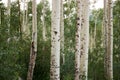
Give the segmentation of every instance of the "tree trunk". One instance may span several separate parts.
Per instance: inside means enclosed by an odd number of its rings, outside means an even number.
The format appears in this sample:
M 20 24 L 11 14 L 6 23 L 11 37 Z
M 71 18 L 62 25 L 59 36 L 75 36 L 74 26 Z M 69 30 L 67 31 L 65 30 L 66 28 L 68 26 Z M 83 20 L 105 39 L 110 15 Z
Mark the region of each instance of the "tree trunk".
M 25 35 L 25 26 L 26 28 L 25 23 L 25 0 L 23 0 L 23 10 L 22 23 L 22 31 Z
M 42 0 L 43 5 L 42 14 L 43 14 L 42 17 L 42 22 L 43 30 L 42 34 L 43 36 L 43 40 L 46 41 L 47 39 L 46 35 L 46 31 L 45 18 L 45 4 L 46 0 Z
M 87 80 L 88 68 L 88 56 L 89 42 L 89 0 L 84 0 L 82 4 L 83 5 L 82 8 L 82 15 L 83 13 L 82 17 L 81 32 L 81 47 L 80 62 L 80 80 Z
M 33 76 L 34 69 L 35 65 L 36 56 L 37 52 L 37 15 L 36 8 L 37 8 L 36 4 L 36 0 L 33 0 L 32 5 L 32 39 L 31 46 L 30 59 L 28 71 L 27 78 L 27 80 L 32 80 Z
M 60 1 L 62 0 L 52 0 L 52 20 L 51 35 L 51 61 L 50 64 L 51 62 L 50 73 L 50 80 L 60 80 Z
M 75 39 L 76 43 L 75 48 L 75 80 L 79 80 L 80 72 L 80 43 L 81 45 L 80 41 L 80 37 L 81 23 L 81 13 L 82 9 L 81 11 L 82 7 L 81 0 L 77 0 L 76 4 L 77 2 L 77 21 L 76 28 Z
M 10 12 L 11 6 L 11 0 L 8 0 L 7 7 L 7 9 L 8 13 L 7 11 L 8 19 L 8 35 L 10 35 L 10 14 L 11 10 Z
M 105 70 L 106 78 L 108 80 L 113 80 L 113 13 L 112 15 L 113 11 L 112 9 L 113 7 L 112 3 L 113 5 L 112 0 L 108 0 L 108 2 L 104 1 L 106 2 L 104 3 L 106 8 L 104 8 L 104 10 L 107 9 L 106 12 L 107 10 L 107 14 L 105 11 L 105 21 L 106 25 L 105 24 L 106 30 L 106 47 L 105 62 L 105 66 L 106 70 L 105 68 L 106 72 Z M 106 20 L 108 22 L 107 24 L 106 22 Z M 107 19 L 106 18 L 107 16 Z
M 108 37 L 107 39 L 108 34 L 107 36 L 108 31 L 107 28 L 108 24 L 107 26 L 108 22 L 107 17 L 107 9 L 108 11 L 107 6 L 107 2 L 108 4 L 107 0 L 104 0 L 104 45 L 105 51 L 104 64 L 105 77 L 107 80 L 107 72 L 108 74 L 107 69 L 107 45 Z
M 107 65 L 108 73 L 108 80 L 113 80 L 113 20 L 112 7 L 113 9 L 112 4 L 112 0 L 108 0 L 108 45 L 107 50 L 108 58 L 107 62 L 108 60 L 108 67 Z
M 60 45 L 62 57 L 62 62 L 63 60 L 62 64 L 66 63 L 65 62 L 65 58 L 64 49 L 64 18 L 63 5 L 63 0 L 61 0 L 61 4 L 59 5 L 61 5 L 60 12 L 60 42 L 61 40 Z
M 21 19 L 21 14 L 20 5 L 20 1 L 18 0 L 18 4 L 19 12 L 18 11 L 19 15 L 19 27 L 20 39 L 22 39 L 22 32 Z
M 11 5 L 11 0 L 8 0 L 7 4 L 8 14 L 10 17 L 10 10 L 11 6 L 10 3 Z

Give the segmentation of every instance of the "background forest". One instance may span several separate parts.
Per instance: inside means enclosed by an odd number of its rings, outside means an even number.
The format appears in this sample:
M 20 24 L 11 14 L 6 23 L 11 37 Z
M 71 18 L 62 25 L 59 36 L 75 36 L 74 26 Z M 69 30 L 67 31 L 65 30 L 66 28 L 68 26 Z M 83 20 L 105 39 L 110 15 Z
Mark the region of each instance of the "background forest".
M 20 9 L 20 4 L 19 0 L 15 1 L 16 2 L 11 2 L 10 6 L 10 13 L 7 11 L 9 11 L 9 7 L 7 7 L 3 4 L 1 0 L 0 1 L 0 80 L 26 80 L 28 70 L 29 60 L 31 42 L 32 28 L 32 2 L 30 1 L 27 3 L 29 7 L 23 8 L 23 10 Z M 37 6 L 37 27 L 38 25 L 37 31 L 38 35 L 37 42 L 37 46 L 38 51 L 37 52 L 36 63 L 33 76 L 33 80 L 50 80 L 50 64 L 51 44 L 51 11 L 49 1 L 45 0 L 44 5 L 41 1 Z M 90 21 L 89 20 L 90 26 L 89 34 L 90 38 L 89 49 L 88 72 L 88 80 L 106 80 L 104 76 L 104 53 L 105 51 L 103 45 L 104 45 L 103 40 L 104 42 L 103 23 L 103 9 L 94 10 L 94 9 L 90 11 L 90 17 L 89 15 Z M 64 34 L 65 40 L 64 45 L 65 63 L 63 64 L 62 54 L 60 57 L 61 58 L 60 73 L 60 80 L 74 80 L 74 67 L 75 63 L 74 62 L 75 58 L 74 54 L 75 40 L 75 29 L 76 23 L 75 0 L 72 0 L 69 2 L 65 0 L 64 5 Z M 113 5 L 113 35 L 113 72 L 114 80 L 120 80 L 120 0 L 116 0 Z M 46 32 L 45 30 L 46 37 L 44 38 L 43 34 L 44 34 L 43 30 L 43 26 L 46 26 Z M 44 9 L 45 11 L 42 10 Z

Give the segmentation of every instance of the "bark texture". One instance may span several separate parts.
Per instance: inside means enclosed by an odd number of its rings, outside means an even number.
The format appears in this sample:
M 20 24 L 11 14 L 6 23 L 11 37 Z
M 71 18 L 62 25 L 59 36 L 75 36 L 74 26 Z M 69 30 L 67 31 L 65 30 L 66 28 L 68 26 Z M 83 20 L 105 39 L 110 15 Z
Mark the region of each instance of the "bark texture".
M 80 62 L 80 80 L 87 80 L 88 68 L 88 56 L 89 42 L 89 0 L 84 0 L 82 3 L 82 18 L 81 31 L 80 35 L 81 33 L 81 39 L 80 37 L 81 41 L 81 47 Z
M 43 30 L 42 34 L 43 36 L 43 40 L 46 41 L 47 39 L 46 35 L 46 31 L 45 18 L 45 12 L 46 12 L 45 8 L 45 4 L 46 0 L 42 0 L 43 5 L 42 14 L 42 22 Z
M 60 1 L 62 0 L 52 0 L 52 20 L 51 35 L 51 60 L 50 65 L 51 63 L 50 70 L 50 80 L 60 80 Z
M 8 0 L 7 5 L 7 9 L 8 13 L 7 11 L 8 19 L 8 35 L 10 35 L 10 18 L 11 6 L 11 0 Z
M 32 40 L 31 47 L 30 58 L 28 71 L 27 78 L 27 80 L 32 80 L 33 76 L 34 69 L 35 65 L 36 56 L 37 52 L 37 15 L 36 8 L 37 8 L 36 4 L 36 0 L 33 0 L 32 5 L 32 15 L 33 13 L 32 20 Z
M 61 40 L 60 45 L 62 58 L 62 64 L 66 63 L 65 62 L 65 58 L 64 49 L 64 20 L 63 7 L 63 0 L 61 0 L 61 4 L 59 5 L 61 5 L 60 10 L 60 42 Z
M 77 2 L 76 1 L 77 5 L 76 3 L 77 7 L 77 17 L 76 22 L 77 20 L 76 28 L 75 39 L 76 43 L 75 48 L 75 80 L 79 80 L 80 78 L 79 79 L 80 73 L 80 43 L 81 45 L 80 41 L 80 37 L 81 23 L 81 13 L 82 9 L 81 11 L 82 7 L 81 0 L 76 0 Z
M 106 36 L 105 34 L 105 39 L 106 41 L 105 42 L 106 46 L 105 47 L 106 51 L 105 56 L 105 69 L 106 79 L 109 80 L 113 80 L 113 8 L 112 10 L 113 6 L 112 4 L 113 4 L 112 0 L 105 0 L 104 3 L 104 11 L 105 17 L 104 15 L 105 19 L 104 18 L 105 21 L 104 23 L 105 27 L 106 32 L 105 30 L 105 32 Z M 106 9 L 107 12 L 105 12 Z

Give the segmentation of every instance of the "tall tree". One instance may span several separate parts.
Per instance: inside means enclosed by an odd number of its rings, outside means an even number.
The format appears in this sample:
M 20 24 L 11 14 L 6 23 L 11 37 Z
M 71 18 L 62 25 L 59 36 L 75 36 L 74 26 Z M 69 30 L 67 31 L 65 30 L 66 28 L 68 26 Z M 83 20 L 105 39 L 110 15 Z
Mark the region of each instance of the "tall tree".
M 11 5 L 11 0 L 8 0 L 7 4 L 8 14 L 10 17 L 10 10 L 11 6 L 10 3 Z
M 29 31 L 30 33 L 27 23 L 28 25 L 28 0 L 23 0 L 23 14 L 22 18 L 23 16 L 22 20 L 23 18 L 22 23 L 22 30 L 24 34 L 24 36 L 25 36 L 29 35 Z
M 42 10 L 42 27 L 43 31 L 42 29 L 43 40 L 46 41 L 47 40 L 46 33 L 46 26 L 45 21 L 45 17 L 46 13 L 45 15 L 46 10 L 45 6 L 46 0 L 42 0 L 43 9 Z
M 106 42 L 105 40 L 106 44 L 106 48 L 104 49 L 106 49 L 105 58 L 105 66 L 106 70 L 105 68 L 106 72 L 105 70 L 106 75 L 106 79 L 109 80 L 113 80 L 113 13 L 112 15 L 113 11 L 113 8 L 112 10 L 113 6 L 112 4 L 113 4 L 112 0 L 108 0 L 108 1 L 105 0 L 104 5 L 104 11 L 106 10 L 107 12 L 108 13 L 104 12 L 105 15 L 104 18 L 105 16 L 105 21 L 104 19 L 105 23 L 105 29 L 106 27 L 105 31 L 106 30 L 105 34 L 106 32 Z
M 75 40 L 76 41 L 75 48 L 75 80 L 79 80 L 80 72 L 80 43 L 81 45 L 80 41 L 80 37 L 81 25 L 81 13 L 82 9 L 81 11 L 82 7 L 81 0 L 77 0 L 76 4 L 77 2 L 76 6 L 77 4 L 77 22 L 76 27 Z
M 84 0 L 82 3 L 82 17 L 81 32 L 81 38 L 80 36 L 81 42 L 81 47 L 80 62 L 80 80 L 87 80 L 88 68 L 88 56 L 89 42 L 89 0 Z
M 28 71 L 27 78 L 27 80 L 32 80 L 34 70 L 36 57 L 37 51 L 37 15 L 36 8 L 37 8 L 36 4 L 36 0 L 33 0 L 32 3 L 32 38 L 31 47 L 30 58 Z
M 8 13 L 7 11 L 8 19 L 8 34 L 10 34 L 10 14 L 11 10 L 10 12 L 11 4 L 11 0 L 8 0 L 7 5 L 7 9 Z
M 50 80 L 60 80 L 60 1 L 62 0 L 52 0 L 52 19 L 51 17 L 52 21 L 51 34 L 51 61 L 50 64 L 51 62 L 50 73 Z
M 61 0 L 61 4 L 59 5 L 61 5 L 60 12 L 60 42 L 61 40 L 60 45 L 61 50 L 63 65 L 65 63 L 65 59 L 64 48 L 64 19 L 63 6 L 63 0 Z

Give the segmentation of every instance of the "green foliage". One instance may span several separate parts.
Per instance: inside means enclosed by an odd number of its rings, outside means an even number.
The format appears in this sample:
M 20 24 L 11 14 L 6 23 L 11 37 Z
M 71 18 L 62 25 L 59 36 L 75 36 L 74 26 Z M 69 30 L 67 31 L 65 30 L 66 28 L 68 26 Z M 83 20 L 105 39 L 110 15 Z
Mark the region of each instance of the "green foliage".
M 20 31 L 21 25 L 21 21 L 20 21 L 22 14 L 21 15 L 22 11 L 20 13 L 19 10 L 18 2 L 13 2 L 11 5 L 11 15 L 8 17 L 7 13 L 6 15 L 7 10 L 5 6 L 1 3 L 0 4 L 0 16 L 1 20 L 0 27 L 0 73 L 0 80 L 16 80 L 20 77 L 24 80 L 26 80 L 28 68 L 31 43 L 31 35 L 25 38 L 21 38 L 20 35 L 21 35 Z M 48 8 L 50 7 L 47 1 L 45 5 L 46 6 L 46 10 L 45 14 L 46 14 L 45 18 L 45 22 L 47 30 L 47 41 L 43 41 L 42 36 L 42 25 L 41 20 L 43 5 L 41 3 L 37 5 L 37 17 L 38 23 L 37 21 L 38 29 L 38 49 L 36 61 L 36 65 L 35 66 L 33 80 L 49 80 L 50 78 L 50 61 L 51 45 L 50 41 L 51 21 L 51 10 Z M 95 20 L 97 19 L 96 26 L 96 37 L 95 41 L 96 45 L 91 52 L 90 50 L 89 52 L 89 56 L 88 75 L 88 80 L 105 80 L 104 75 L 104 54 L 103 39 L 103 34 L 101 30 L 102 28 L 103 15 L 103 11 L 104 10 L 101 9 L 97 10 L 93 10 L 91 15 L 90 16 L 90 35 L 94 35 L 95 27 Z M 65 47 L 64 51 L 65 55 L 65 64 L 61 64 L 60 75 L 61 73 L 61 80 L 74 80 L 74 58 L 75 36 L 76 16 L 75 7 L 76 5 L 74 0 L 72 0 L 71 3 L 65 3 L 64 6 L 67 9 L 64 9 L 64 18 L 65 34 L 64 32 L 65 38 Z M 120 44 L 120 28 L 119 30 L 120 24 L 120 18 L 119 20 L 120 14 L 120 2 L 119 0 L 115 2 L 114 7 L 114 29 L 114 55 L 113 53 L 114 61 L 114 80 L 120 80 L 119 73 L 120 75 L 120 56 L 119 52 Z M 28 18 L 28 22 L 31 32 L 32 22 L 32 17 L 28 15 L 33 14 L 32 13 L 32 2 L 29 2 L 28 5 L 28 14 L 27 13 Z M 9 33 L 9 29 L 8 24 L 10 24 L 10 35 Z M 96 18 L 96 14 L 99 16 Z M 7 20 L 10 19 L 10 22 Z M 61 60 L 62 62 L 62 58 L 61 56 Z
M 120 78 L 119 73 L 120 75 L 120 51 L 119 53 L 120 49 L 119 51 L 120 47 L 120 43 L 119 45 L 120 41 L 120 28 L 119 30 L 120 26 L 120 0 L 117 0 L 114 5 L 113 10 L 113 19 L 114 17 L 113 24 L 114 28 L 113 29 L 114 34 L 113 37 L 114 37 L 113 44 L 114 42 L 113 49 L 114 47 L 113 51 L 114 55 L 113 57 L 114 63 L 113 62 L 114 68 L 113 67 L 114 71 L 114 73 L 113 71 L 114 75 L 114 80 L 119 80 Z

